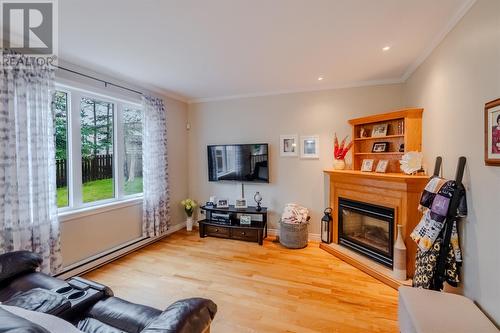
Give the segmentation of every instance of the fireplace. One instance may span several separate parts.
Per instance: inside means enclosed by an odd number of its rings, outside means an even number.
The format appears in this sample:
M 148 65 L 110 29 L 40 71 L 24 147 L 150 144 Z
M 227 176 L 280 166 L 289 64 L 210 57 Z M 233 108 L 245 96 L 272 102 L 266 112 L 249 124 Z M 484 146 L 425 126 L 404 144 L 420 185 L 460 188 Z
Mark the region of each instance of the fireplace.
M 394 209 L 386 207 L 351 200 L 339 197 L 338 203 L 338 243 L 374 260 L 392 269 L 393 263 L 394 215 Z

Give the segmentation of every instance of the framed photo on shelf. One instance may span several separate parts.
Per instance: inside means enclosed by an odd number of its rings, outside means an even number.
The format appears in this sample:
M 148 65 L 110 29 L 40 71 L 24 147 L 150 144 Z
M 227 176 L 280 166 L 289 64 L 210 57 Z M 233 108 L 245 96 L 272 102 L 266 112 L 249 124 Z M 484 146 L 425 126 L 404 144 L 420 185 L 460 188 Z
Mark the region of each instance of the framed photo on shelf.
M 360 136 L 358 137 L 363 138 L 368 138 L 369 136 L 369 131 L 363 127 L 360 130 Z
M 243 225 L 251 225 L 251 216 L 249 215 L 240 215 L 240 224 Z
M 380 173 L 385 173 L 387 169 L 389 161 L 387 160 L 379 160 L 376 167 L 375 172 Z
M 380 153 L 387 152 L 389 147 L 389 142 L 376 142 L 373 144 L 372 151 L 372 152 L 376 153 Z
M 371 172 L 373 168 L 374 160 L 375 159 L 363 159 L 361 169 L 362 172 Z
M 247 208 L 247 200 L 243 198 L 240 198 L 235 200 L 235 208 L 238 209 L 242 209 Z
M 375 137 L 382 137 L 387 136 L 388 124 L 386 123 L 382 123 L 384 124 L 377 124 L 373 126 L 372 135 L 370 136 Z
M 311 136 L 301 136 L 301 158 L 310 159 L 318 159 L 319 157 L 319 137 L 318 135 L 315 135 Z
M 228 199 L 217 199 L 217 208 L 228 208 L 229 206 L 229 204 Z
M 298 156 L 298 137 L 295 133 L 295 135 L 280 135 L 280 156 L 283 157 L 294 157 Z
M 485 164 L 492 166 L 500 166 L 500 98 L 493 101 L 489 102 L 485 104 L 484 116 L 485 126 L 485 142 L 484 146 L 485 152 Z

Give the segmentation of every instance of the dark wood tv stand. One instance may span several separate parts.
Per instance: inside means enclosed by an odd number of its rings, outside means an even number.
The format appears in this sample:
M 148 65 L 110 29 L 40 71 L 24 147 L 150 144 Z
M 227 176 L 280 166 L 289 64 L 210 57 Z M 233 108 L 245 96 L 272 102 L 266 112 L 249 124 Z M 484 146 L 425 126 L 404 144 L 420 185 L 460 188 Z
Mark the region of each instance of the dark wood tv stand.
M 254 242 L 258 242 L 259 246 L 263 244 L 263 239 L 267 237 L 267 209 L 263 206 L 259 212 L 256 207 L 249 207 L 241 209 L 238 209 L 231 205 L 227 208 L 219 208 L 212 206 L 203 206 L 200 208 L 206 212 L 206 219 L 199 221 L 199 233 L 202 238 L 209 236 L 234 239 Z M 217 221 L 213 215 L 214 213 L 225 214 L 230 214 L 229 222 Z M 240 215 L 249 215 L 252 217 L 252 221 L 250 225 L 240 224 Z

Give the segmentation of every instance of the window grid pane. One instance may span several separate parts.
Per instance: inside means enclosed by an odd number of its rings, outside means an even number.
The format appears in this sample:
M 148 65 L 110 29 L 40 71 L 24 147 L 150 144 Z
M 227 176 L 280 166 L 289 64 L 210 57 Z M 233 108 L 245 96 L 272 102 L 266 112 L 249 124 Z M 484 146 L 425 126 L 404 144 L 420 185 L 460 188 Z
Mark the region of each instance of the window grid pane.
M 69 199 L 68 192 L 68 148 L 68 93 L 61 91 L 56 91 L 53 96 L 52 107 L 54 112 L 54 116 L 56 156 L 56 174 L 57 196 L 57 206 L 60 208 L 68 206 Z
M 113 130 L 114 123 L 113 119 L 114 107 L 113 103 L 85 97 L 81 99 L 80 108 L 81 143 L 82 187 L 82 201 L 85 203 L 114 198 L 113 159 Z
M 135 194 L 143 192 L 142 170 L 142 148 L 143 126 L 143 114 L 141 109 L 129 107 L 124 107 L 123 112 L 123 140 L 124 166 L 123 171 L 124 179 L 123 194 L 128 195 Z

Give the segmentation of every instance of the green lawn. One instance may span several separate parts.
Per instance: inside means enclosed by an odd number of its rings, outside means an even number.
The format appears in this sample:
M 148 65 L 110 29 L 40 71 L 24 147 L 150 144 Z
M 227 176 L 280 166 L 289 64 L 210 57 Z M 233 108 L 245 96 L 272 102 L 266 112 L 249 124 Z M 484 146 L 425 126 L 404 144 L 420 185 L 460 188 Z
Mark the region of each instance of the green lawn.
M 112 198 L 114 197 L 113 188 L 113 183 L 112 179 L 106 179 L 102 180 L 98 180 L 85 183 L 84 182 L 82 190 L 83 192 L 83 202 L 86 203 L 101 200 Z M 126 195 L 138 193 L 142 192 L 143 185 L 142 178 L 136 178 L 131 182 L 126 182 L 124 186 L 124 192 Z M 58 207 L 64 207 L 68 205 L 68 192 L 67 187 L 62 187 L 57 189 L 57 203 Z
M 60 207 L 66 207 L 68 204 L 68 191 L 67 187 L 59 187 L 61 188 L 57 188 L 57 206 Z

